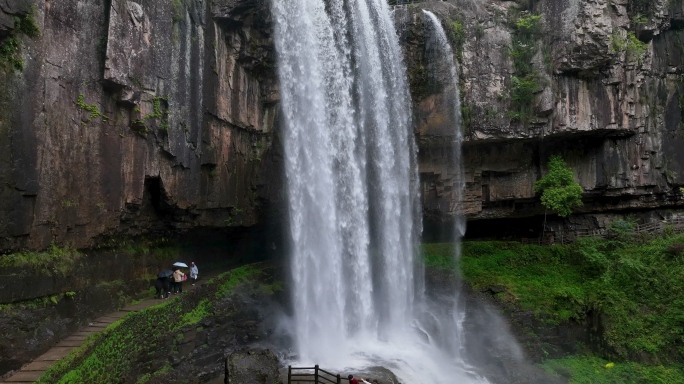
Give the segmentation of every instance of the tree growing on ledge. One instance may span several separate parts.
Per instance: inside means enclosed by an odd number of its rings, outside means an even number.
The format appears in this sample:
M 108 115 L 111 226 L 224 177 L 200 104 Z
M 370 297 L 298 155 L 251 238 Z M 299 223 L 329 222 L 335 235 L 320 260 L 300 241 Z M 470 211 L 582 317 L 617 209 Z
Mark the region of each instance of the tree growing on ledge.
M 545 207 L 554 211 L 561 217 L 566 217 L 570 215 L 573 209 L 582 205 L 582 195 L 583 189 L 575 180 L 572 171 L 566 164 L 562 157 L 556 155 L 551 157 L 548 163 L 548 173 L 542 178 L 535 182 L 534 191 L 542 194 L 541 201 Z

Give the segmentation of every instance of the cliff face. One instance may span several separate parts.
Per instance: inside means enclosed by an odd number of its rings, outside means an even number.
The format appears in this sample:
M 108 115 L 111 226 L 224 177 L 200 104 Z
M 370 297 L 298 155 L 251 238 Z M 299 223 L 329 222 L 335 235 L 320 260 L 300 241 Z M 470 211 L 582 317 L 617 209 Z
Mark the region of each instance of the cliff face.
M 221 227 L 254 225 L 257 221 L 260 207 L 271 192 L 266 186 L 277 186 L 280 172 L 273 162 L 278 155 L 271 152 L 278 97 L 268 1 L 229 0 L 65 1 L 37 2 L 32 6 L 23 0 L 0 1 L 0 35 L 4 34 L 3 47 L 11 40 L 20 44 L 13 56 L 3 55 L 2 94 L 0 104 L 1 190 L 0 249 L 43 248 L 53 242 L 83 247 L 92 245 L 98 237 L 182 230 L 198 226 Z M 4 23 L 23 18 L 36 24 L 41 34 L 32 38 L 21 32 L 20 23 Z M 20 61 L 22 66 L 12 66 L 13 61 Z
M 682 129 L 683 61 L 683 1 L 608 0 L 484 1 L 457 0 L 446 3 L 421 4 L 417 8 L 428 7 L 438 14 L 460 52 L 465 143 L 464 156 L 467 175 L 466 212 L 470 219 L 480 219 L 527 216 L 544 213 L 533 191 L 534 180 L 540 178 L 549 155 L 560 154 L 569 163 L 585 192 L 585 205 L 579 212 L 619 211 L 629 209 L 672 208 L 683 204 L 681 191 L 684 135 Z M 425 205 L 428 214 L 441 217 L 454 206 L 450 193 L 453 180 L 447 167 L 450 148 L 441 145 L 439 135 L 432 135 L 440 112 L 432 108 L 440 94 L 426 91 L 416 97 L 417 130 L 421 138 L 421 167 Z M 407 6 L 408 62 L 421 64 L 425 32 L 422 15 L 414 8 Z M 420 82 L 420 71 L 409 71 L 414 89 Z
M 88 248 L 100 238 L 184 230 L 193 227 L 251 226 L 258 222 L 264 206 L 280 198 L 282 187 L 281 157 L 277 137 L 279 97 L 269 0 L 180 0 L 42 1 L 4 0 L 0 2 L 0 88 L 0 211 L 0 249 L 44 248 L 53 242 Z M 585 189 L 585 213 L 679 206 L 683 200 L 679 187 L 684 163 L 682 130 L 684 7 L 683 1 L 601 0 L 498 1 L 452 0 L 445 2 L 414 2 L 396 12 L 412 86 L 416 132 L 420 141 L 420 166 L 425 214 L 441 220 L 454 213 L 453 180 L 449 164 L 452 123 L 441 109 L 443 90 L 431 82 L 426 67 L 426 30 L 421 8 L 436 12 L 451 38 L 461 69 L 467 184 L 465 207 L 469 219 L 533 216 L 544 213 L 532 189 L 550 154 L 562 154 Z M 41 33 L 31 32 L 34 23 Z

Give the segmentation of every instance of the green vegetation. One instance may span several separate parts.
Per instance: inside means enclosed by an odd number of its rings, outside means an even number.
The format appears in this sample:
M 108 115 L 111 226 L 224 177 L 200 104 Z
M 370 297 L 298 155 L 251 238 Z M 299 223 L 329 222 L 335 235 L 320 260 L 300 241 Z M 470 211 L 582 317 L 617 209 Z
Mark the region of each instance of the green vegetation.
M 572 212 L 573 208 L 578 207 L 582 205 L 582 187 L 574 180 L 574 176 L 571 170 L 560 156 L 552 156 L 548 163 L 548 173 L 538 181 L 536 181 L 534 186 L 535 192 L 542 194 L 541 199 L 542 204 L 547 208 L 557 212 L 560 217 L 568 217 Z
M 32 7 L 32 9 L 29 13 L 22 17 L 14 17 L 14 23 L 15 30 L 29 37 L 36 37 L 40 36 L 41 31 L 38 25 L 35 20 L 34 16 L 35 12 L 35 7 Z
M 58 294 L 27 300 L 5 304 L 0 304 L 0 312 L 5 314 L 10 313 L 21 310 L 31 310 L 39 308 L 51 307 L 57 305 L 59 301 L 65 298 L 73 299 L 72 292 L 69 292 L 64 294 Z
M 83 123 L 87 123 L 96 118 L 100 118 L 104 122 L 108 121 L 109 117 L 100 112 L 96 104 L 87 104 L 84 100 L 84 95 L 80 94 L 77 99 L 76 104 L 79 108 L 85 111 L 90 113 L 87 120 Z
M 23 70 L 24 64 L 23 60 L 20 56 L 21 48 L 21 41 L 15 36 L 10 36 L 3 41 L 0 45 L 0 61 L 2 64 L 3 69 L 12 68 L 19 71 Z
M 0 43 L 0 68 L 4 70 L 13 69 L 19 71 L 23 70 L 24 66 L 24 62 L 21 56 L 21 52 L 22 42 L 18 36 L 23 35 L 34 38 L 40 35 L 40 29 L 37 24 L 34 17 L 35 10 L 33 7 L 31 12 L 21 17 L 14 17 L 14 31 Z
M 135 313 L 131 313 L 108 327 L 102 332 L 92 336 L 79 348 L 53 366 L 40 378 L 39 383 L 84 383 L 117 382 L 125 381 L 126 375 L 142 367 L 136 363 L 145 359 L 164 358 L 175 350 L 185 337 L 183 330 L 189 327 L 193 330 L 197 329 L 196 325 L 203 319 L 213 314 L 213 303 L 206 298 L 214 296 L 219 299 L 230 297 L 242 286 L 258 290 L 262 287 L 255 277 L 263 276 L 265 266 L 256 264 L 244 266 L 222 274 L 201 286 L 200 291 L 173 299 Z M 168 371 L 167 366 L 155 372 L 146 374 L 137 380 L 141 383 L 147 382 L 153 377 Z M 172 339 L 168 335 L 175 335 Z
M 168 365 L 166 365 L 159 370 L 153 373 L 150 373 L 146 374 L 139 378 L 136 384 L 144 384 L 148 382 L 152 379 L 161 375 L 172 371 L 173 370 L 172 366 Z
M 646 383 L 684 384 L 684 366 L 665 367 L 661 365 L 651 366 L 629 362 L 625 363 L 613 363 L 599 358 L 588 356 L 582 356 L 546 361 L 542 366 L 549 372 L 569 379 L 570 384 L 591 384 Z
M 168 132 L 169 127 L 168 118 L 168 98 L 159 96 L 152 99 L 152 113 L 148 114 L 137 120 L 133 121 L 133 125 L 136 129 L 137 132 L 146 134 L 150 131 L 146 125 L 147 120 L 158 119 L 157 128 L 162 132 Z M 135 108 L 135 112 L 140 112 L 140 108 Z
M 452 46 L 456 47 L 456 55 L 458 60 L 462 62 L 463 47 L 465 40 L 465 29 L 463 24 L 459 21 L 452 21 L 448 30 L 449 36 L 452 42 Z
M 208 299 L 203 299 L 193 310 L 188 312 L 183 315 L 180 322 L 175 329 L 181 328 L 188 325 L 193 325 L 199 323 L 203 319 L 210 315 L 211 311 L 211 304 Z
M 215 294 L 216 299 L 219 299 L 228 296 L 236 286 L 252 279 L 262 273 L 252 265 L 246 265 L 241 267 L 234 269 L 228 273 L 211 280 L 212 283 L 214 280 L 223 281 L 219 286 Z
M 586 322 L 588 312 L 601 313 L 604 330 L 602 337 L 608 348 L 605 355 L 627 360 L 633 356 L 651 356 L 665 362 L 684 358 L 684 251 L 684 234 L 646 239 L 642 239 L 629 233 L 629 222 L 620 221 L 611 226 L 618 230 L 612 239 L 583 238 L 570 245 L 544 247 L 503 242 L 467 242 L 463 244 L 462 275 L 477 291 L 494 286 L 504 287 L 497 297 L 522 309 L 533 311 L 539 319 L 552 323 L 560 323 L 569 321 Z M 423 249 L 427 266 L 455 271 L 451 244 L 426 244 Z
M 643 25 L 648 23 L 648 17 L 645 16 L 639 13 L 638 12 L 635 16 L 630 19 L 633 24 L 638 25 Z
M 135 258 L 147 255 L 152 255 L 156 260 L 168 261 L 175 260 L 180 257 L 181 245 L 175 242 L 163 237 L 152 239 L 140 238 L 133 240 L 124 240 L 114 241 L 104 246 L 107 248 L 114 248 Z
M 83 256 L 77 250 L 67 247 L 61 248 L 53 244 L 49 249 L 41 252 L 29 252 L 8 254 L 0 257 L 0 268 L 13 268 L 32 273 L 57 273 L 63 276 L 68 275 L 75 266 L 76 262 Z
M 542 32 L 541 15 L 523 13 L 523 15 L 513 22 L 512 46 L 509 53 L 513 61 L 515 73 L 511 78 L 511 89 L 510 93 L 511 107 L 509 117 L 524 124 L 528 123 L 533 118 L 533 102 L 536 94 L 542 90 L 541 77 L 538 71 L 531 63 L 538 50 L 538 41 L 541 37 Z
M 639 40 L 633 31 L 627 31 L 625 36 L 616 29 L 611 36 L 611 51 L 618 53 L 625 51 L 628 59 L 634 60 L 641 62 L 644 54 L 648 51 L 648 44 Z

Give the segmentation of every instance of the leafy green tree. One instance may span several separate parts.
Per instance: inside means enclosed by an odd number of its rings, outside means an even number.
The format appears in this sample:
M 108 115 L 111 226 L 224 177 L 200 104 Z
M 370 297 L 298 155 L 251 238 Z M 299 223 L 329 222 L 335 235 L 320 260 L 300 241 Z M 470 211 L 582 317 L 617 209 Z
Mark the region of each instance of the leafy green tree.
M 548 173 L 542 178 L 536 182 L 534 188 L 536 193 L 542 193 L 541 202 L 545 207 L 554 211 L 561 217 L 566 217 L 570 215 L 573 209 L 582 205 L 582 195 L 583 189 L 575 180 L 571 170 L 560 156 L 552 156 L 549 161 L 548 166 Z

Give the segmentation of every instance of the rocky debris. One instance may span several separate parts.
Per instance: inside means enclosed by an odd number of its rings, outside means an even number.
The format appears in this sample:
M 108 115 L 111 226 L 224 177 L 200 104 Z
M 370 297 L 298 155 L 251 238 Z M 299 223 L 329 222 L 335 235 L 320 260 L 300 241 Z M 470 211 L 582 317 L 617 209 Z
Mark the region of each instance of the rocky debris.
M 226 383 L 231 384 L 277 384 L 282 383 L 279 378 L 279 363 L 278 359 L 274 353 L 267 349 L 251 349 L 247 350 L 233 352 L 226 360 Z

